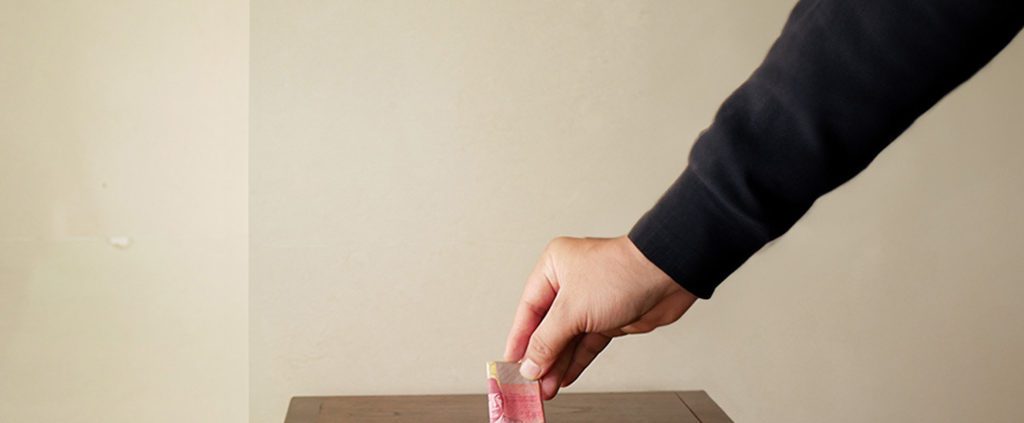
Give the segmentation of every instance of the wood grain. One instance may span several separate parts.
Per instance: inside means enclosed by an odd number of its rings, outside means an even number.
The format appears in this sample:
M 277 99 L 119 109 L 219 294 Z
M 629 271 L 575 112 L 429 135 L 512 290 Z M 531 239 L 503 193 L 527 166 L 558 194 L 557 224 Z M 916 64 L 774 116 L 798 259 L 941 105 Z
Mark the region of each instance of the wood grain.
M 331 397 L 296 397 L 292 399 L 285 422 L 290 423 L 407 423 L 418 422 L 479 423 L 488 421 L 486 395 L 418 395 L 414 396 L 353 396 Z M 555 399 L 544 404 L 548 423 L 669 423 L 728 423 L 732 422 L 704 391 L 685 391 L 681 392 L 665 392 L 562 394 Z

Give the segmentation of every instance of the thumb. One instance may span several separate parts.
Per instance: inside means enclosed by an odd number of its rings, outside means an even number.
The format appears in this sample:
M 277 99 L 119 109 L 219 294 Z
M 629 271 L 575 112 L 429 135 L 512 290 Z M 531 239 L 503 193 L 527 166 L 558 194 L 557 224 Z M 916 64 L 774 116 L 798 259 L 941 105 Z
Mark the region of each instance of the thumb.
M 563 305 L 557 299 L 530 338 L 520 370 L 522 376 L 531 380 L 538 379 L 551 369 L 561 353 L 578 333 L 571 319 L 567 314 Z

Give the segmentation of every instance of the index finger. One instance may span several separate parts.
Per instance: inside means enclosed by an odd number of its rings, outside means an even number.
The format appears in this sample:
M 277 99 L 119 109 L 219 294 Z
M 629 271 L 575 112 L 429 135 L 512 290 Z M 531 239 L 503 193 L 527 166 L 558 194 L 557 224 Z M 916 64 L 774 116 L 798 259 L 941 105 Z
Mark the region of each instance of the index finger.
M 546 260 L 542 259 L 535 267 L 527 280 L 507 339 L 505 355 L 505 361 L 518 361 L 523 358 L 531 336 L 547 313 L 555 299 L 557 291 L 546 275 Z

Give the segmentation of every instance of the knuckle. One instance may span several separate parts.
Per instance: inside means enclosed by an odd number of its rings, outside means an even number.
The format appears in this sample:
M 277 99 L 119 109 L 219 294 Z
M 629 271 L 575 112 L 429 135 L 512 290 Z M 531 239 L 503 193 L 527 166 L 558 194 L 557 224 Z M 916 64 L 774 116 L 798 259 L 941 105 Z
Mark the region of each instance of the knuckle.
M 572 238 L 565 236 L 558 236 L 549 241 L 547 245 L 546 250 L 551 251 L 560 249 L 570 242 Z
M 539 304 L 533 302 L 527 301 L 522 303 L 522 306 L 528 313 L 539 316 L 544 316 L 549 310 L 543 306 Z
M 560 242 L 558 237 L 557 237 L 548 241 L 548 242 L 545 246 L 544 251 L 548 252 L 556 248 L 556 244 Z

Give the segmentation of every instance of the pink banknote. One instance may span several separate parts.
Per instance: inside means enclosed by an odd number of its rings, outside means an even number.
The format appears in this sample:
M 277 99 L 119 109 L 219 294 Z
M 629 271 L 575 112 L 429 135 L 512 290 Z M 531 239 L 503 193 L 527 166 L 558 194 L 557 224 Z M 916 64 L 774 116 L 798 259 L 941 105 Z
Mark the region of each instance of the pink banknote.
M 489 413 L 490 423 L 544 423 L 545 421 L 539 383 L 522 377 L 519 371 L 520 363 L 504 362 L 491 362 L 487 363 Z

